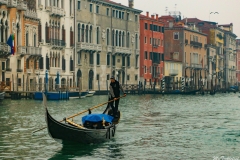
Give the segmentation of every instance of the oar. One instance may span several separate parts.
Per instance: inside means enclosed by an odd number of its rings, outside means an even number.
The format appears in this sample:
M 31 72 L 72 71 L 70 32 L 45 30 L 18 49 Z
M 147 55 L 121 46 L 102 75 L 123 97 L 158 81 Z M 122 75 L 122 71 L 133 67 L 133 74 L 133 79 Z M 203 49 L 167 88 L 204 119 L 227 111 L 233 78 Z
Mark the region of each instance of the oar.
M 67 118 L 66 119 L 69 119 L 77 116 L 84 113 L 89 111 L 90 110 L 96 109 L 97 108 L 106 104 L 114 101 L 115 100 L 111 100 L 109 101 L 96 106 L 89 108 L 91 109 L 85 110 L 83 111 L 71 116 Z M 46 127 L 48 126 L 44 127 L 40 129 L 33 131 L 32 134 L 33 134 L 46 128 L 48 128 Z M 126 96 L 122 96 L 118 98 L 116 99 L 119 99 L 124 97 Z M 44 98 L 44 104 L 46 107 L 46 102 Z M 63 122 L 65 119 L 64 120 L 59 121 L 59 122 Z

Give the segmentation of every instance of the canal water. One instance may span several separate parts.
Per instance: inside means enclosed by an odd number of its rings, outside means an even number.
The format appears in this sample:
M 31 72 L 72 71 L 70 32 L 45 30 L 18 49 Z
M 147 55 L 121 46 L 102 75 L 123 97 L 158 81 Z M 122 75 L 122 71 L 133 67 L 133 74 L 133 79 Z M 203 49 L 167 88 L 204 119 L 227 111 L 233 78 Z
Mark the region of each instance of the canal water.
M 217 157 L 234 158 L 240 158 L 240 99 L 237 94 L 231 93 L 213 95 L 192 95 L 188 96 L 184 95 L 129 95 L 125 98 L 120 100 L 120 109 L 122 113 L 122 118 L 117 130 L 116 135 L 113 140 L 100 144 L 96 144 L 73 146 L 63 146 L 51 139 L 45 130 L 32 135 L 32 131 L 45 126 L 44 108 L 41 101 L 27 100 L 5 100 L 0 103 L 0 159 L 48 159 L 52 160 L 71 159 L 151 159 L 174 160 L 192 159 L 205 160 L 213 159 Z M 107 101 L 107 96 L 94 96 L 83 99 L 72 99 L 68 101 L 49 101 L 48 105 L 50 112 L 55 119 L 61 120 L 65 117 L 69 116 L 93 106 Z M 95 110 L 92 112 L 102 112 L 106 106 Z M 81 122 L 81 117 L 77 117 L 73 120 L 77 122 Z

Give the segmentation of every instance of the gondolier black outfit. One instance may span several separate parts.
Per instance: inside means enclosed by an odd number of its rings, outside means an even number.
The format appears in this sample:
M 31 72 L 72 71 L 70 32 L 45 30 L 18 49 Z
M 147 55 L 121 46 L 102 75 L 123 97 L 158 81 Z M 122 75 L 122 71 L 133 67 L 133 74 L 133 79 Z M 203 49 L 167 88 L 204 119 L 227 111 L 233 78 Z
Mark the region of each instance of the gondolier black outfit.
M 126 97 L 126 94 L 121 84 L 112 76 L 111 78 L 111 82 L 109 87 L 110 91 L 110 100 L 114 100 L 114 101 L 110 103 L 110 105 L 112 109 L 114 116 L 117 116 L 118 108 L 119 100 L 121 99 L 116 99 L 120 97 L 120 91 L 121 89 L 124 94 Z M 114 107 L 113 103 L 114 104 L 115 101 L 115 107 Z

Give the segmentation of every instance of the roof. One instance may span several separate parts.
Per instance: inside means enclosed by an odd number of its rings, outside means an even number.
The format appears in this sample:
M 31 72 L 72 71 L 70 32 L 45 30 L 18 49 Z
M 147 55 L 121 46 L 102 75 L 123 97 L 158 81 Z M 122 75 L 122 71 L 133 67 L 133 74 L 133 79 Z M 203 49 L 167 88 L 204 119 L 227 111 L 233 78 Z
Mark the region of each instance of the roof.
M 221 24 L 217 26 L 229 27 L 233 25 L 232 23 L 228 24 Z
M 134 9 L 136 8 L 131 8 L 128 6 L 123 5 L 120 3 L 109 0 L 101 0 L 101 2 L 108 4 L 111 4 L 115 6 L 122 7 L 123 8 L 132 10 L 137 12 L 140 13 L 142 12 L 142 10 Z M 98 2 L 99 2 L 99 0 L 94 0 Z
M 198 22 L 202 22 L 203 21 L 197 18 L 185 18 L 180 21 L 181 22 L 194 23 Z

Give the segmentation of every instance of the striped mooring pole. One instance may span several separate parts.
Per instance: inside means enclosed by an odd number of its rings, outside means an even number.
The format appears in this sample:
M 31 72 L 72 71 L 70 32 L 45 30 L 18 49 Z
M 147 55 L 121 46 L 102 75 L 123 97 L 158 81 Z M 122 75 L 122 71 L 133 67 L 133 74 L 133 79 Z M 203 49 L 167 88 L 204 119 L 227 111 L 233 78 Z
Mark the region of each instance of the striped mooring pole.
M 181 78 L 182 86 L 182 92 L 184 92 L 185 82 L 185 78 L 183 77 Z
M 162 81 L 162 93 L 164 93 L 165 87 L 165 78 L 163 76 Z

